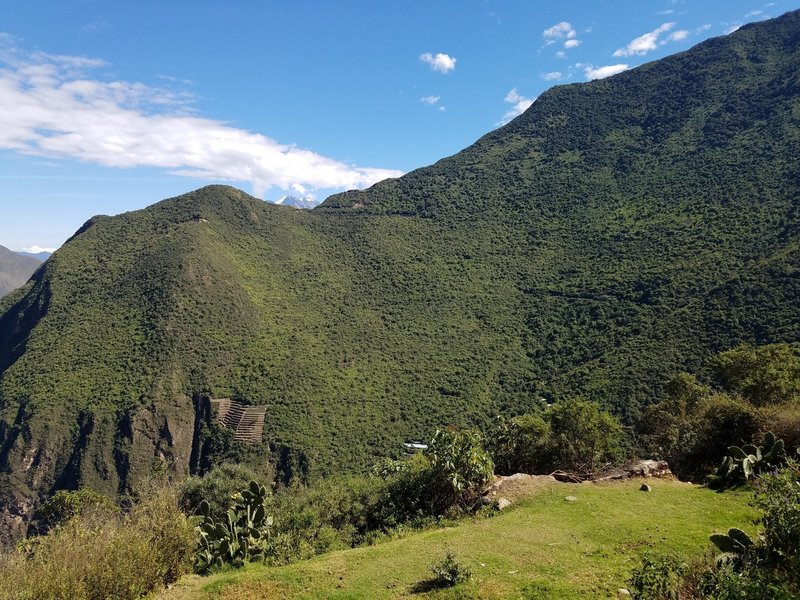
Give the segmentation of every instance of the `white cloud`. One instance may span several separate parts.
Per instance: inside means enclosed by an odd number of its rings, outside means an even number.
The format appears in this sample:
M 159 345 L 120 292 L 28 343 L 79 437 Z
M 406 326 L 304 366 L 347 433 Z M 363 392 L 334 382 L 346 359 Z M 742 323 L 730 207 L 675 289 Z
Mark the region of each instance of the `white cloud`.
M 515 87 L 510 91 L 509 91 L 504 100 L 507 103 L 511 104 L 513 106 L 503 115 L 502 120 L 495 125 L 504 125 L 527 110 L 534 102 L 536 98 L 530 98 L 520 95 Z
M 250 183 L 255 194 L 262 196 L 271 186 L 283 189 L 348 189 L 368 186 L 382 179 L 401 175 L 400 171 L 355 166 L 218 121 L 194 115 L 191 95 L 134 82 L 91 78 L 88 73 L 106 63 L 92 58 L 31 53 L 7 45 L 0 49 L 0 149 L 31 155 L 73 159 L 118 168 L 146 166 L 163 168 L 180 175 L 204 179 Z
M 624 48 L 620 48 L 613 53 L 613 56 L 618 57 L 636 55 L 643 55 L 655 49 L 666 42 L 659 39 L 662 34 L 667 32 L 674 28 L 676 22 L 668 22 L 663 24 L 653 31 L 646 33 L 634 39 Z
M 547 39 L 563 39 L 565 38 L 570 39 L 576 36 L 575 30 L 569 22 L 562 21 L 543 31 L 543 36 Z
M 440 98 L 439 96 L 435 96 L 431 95 L 431 96 L 420 97 L 420 102 L 430 105 L 434 105 L 439 102 Z
M 438 107 L 438 110 L 442 112 L 445 112 L 447 107 L 443 105 L 442 105 Z
M 745 16 L 745 18 L 749 18 L 761 15 L 763 14 L 763 10 L 750 10 Z
M 551 45 L 557 41 L 564 40 L 563 48 L 570 49 L 576 47 L 581 44 L 580 40 L 576 39 L 577 34 L 570 22 L 562 21 L 543 31 L 543 36 L 545 39 L 545 46 Z M 559 51 L 556 55 L 561 54 L 565 54 Z
M 553 72 L 549 72 L 541 75 L 541 78 L 548 81 L 560 80 L 563 76 L 564 75 L 560 72 L 557 71 Z
M 732 25 L 731 25 L 725 30 L 724 34 L 729 34 L 734 32 L 741 28 L 743 24 L 741 23 L 736 23 Z
M 22 248 L 17 251 L 24 252 L 33 254 L 37 254 L 43 252 L 53 253 L 58 249 L 54 247 L 43 247 L 36 245 L 34 245 L 26 248 Z
M 554 56 L 557 58 L 562 59 L 566 57 L 566 53 L 562 52 L 564 51 L 559 51 L 554 54 Z
M 428 52 L 420 55 L 419 60 L 429 65 L 432 70 L 443 73 L 447 73 L 455 69 L 456 65 L 457 59 L 441 52 L 434 55 Z
M 668 40 L 674 42 L 681 41 L 685 39 L 689 36 L 689 30 L 679 30 L 672 33 L 668 36 Z
M 601 79 L 617 74 L 626 70 L 629 68 L 629 64 L 617 64 L 615 65 L 611 65 L 595 68 L 591 65 L 587 65 L 583 66 L 585 75 L 588 80 Z

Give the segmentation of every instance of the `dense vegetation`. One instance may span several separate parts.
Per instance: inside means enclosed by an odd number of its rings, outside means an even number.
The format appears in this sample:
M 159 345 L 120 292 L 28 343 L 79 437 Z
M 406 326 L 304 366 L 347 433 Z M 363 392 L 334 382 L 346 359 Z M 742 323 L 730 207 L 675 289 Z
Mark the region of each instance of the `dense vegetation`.
M 453 157 L 364 191 L 334 196 L 311 212 L 269 205 L 229 187 L 213 186 L 129 214 L 92 219 L 40 269 L 29 284 L 0 300 L 0 495 L 5 529 L 19 529 L 38 501 L 55 489 L 88 486 L 116 496 L 156 467 L 185 473 L 190 465 L 211 464 L 200 455 L 198 399 L 208 395 L 267 405 L 266 448 L 249 451 L 253 460 L 272 461 L 285 478 L 367 469 L 377 457 L 399 455 L 403 439 L 429 439 L 440 424 L 488 429 L 496 414 L 534 413 L 542 402 L 580 396 L 610 410 L 630 428 L 646 405 L 665 399 L 663 383 L 679 371 L 697 372 L 709 356 L 742 343 L 792 342 L 800 338 L 800 295 L 798 83 L 800 79 L 800 12 L 703 43 L 689 51 L 601 81 L 552 88 L 522 116 Z
M 665 553 L 662 544 L 646 543 L 647 551 L 629 579 L 635 598 L 704 597 L 793 597 L 800 583 L 795 575 L 800 547 L 800 472 L 794 458 L 800 455 L 797 437 L 778 438 L 765 428 L 779 424 L 764 417 L 783 413 L 783 432 L 800 431 L 796 410 L 800 403 L 800 354 L 793 346 L 782 344 L 756 347 L 740 346 L 711 358 L 709 386 L 688 374 L 680 374 L 668 385 L 669 399 L 648 408 L 632 439 L 627 438 L 617 419 L 594 403 L 572 398 L 511 419 L 499 418 L 486 437 L 474 429 L 439 428 L 425 449 L 399 460 L 385 459 L 375 465 L 370 475 L 338 475 L 305 486 L 296 479 L 289 487 L 276 486 L 271 466 L 259 473 L 242 464 L 226 463 L 185 481 L 177 491 L 165 482 L 118 508 L 110 499 L 88 488 L 57 492 L 37 510 L 37 531 L 14 550 L 0 553 L 0 582 L 15 580 L 20 583 L 6 594 L 9 598 L 69 597 L 82 598 L 107 597 L 134 598 L 173 580 L 193 562 L 194 571 L 203 575 L 256 563 L 283 565 L 337 550 L 373 544 L 446 524 L 457 525 L 477 516 L 487 518 L 509 504 L 485 491 L 496 467 L 502 472 L 545 473 L 566 470 L 583 477 L 617 465 L 636 443 L 668 455 L 675 470 L 707 481 L 731 495 L 731 488 L 753 483 L 765 533 L 755 538 L 736 526 L 709 538 L 725 554 L 714 562 Z M 410 591 L 417 593 L 453 586 L 466 587 L 473 570 L 450 552 L 430 566 L 435 577 L 418 582 Z M 510 481 L 555 485 L 554 479 L 514 478 Z M 665 489 L 662 479 L 645 490 Z M 43 582 L 37 572 L 54 573 Z M 639 483 L 621 483 L 635 490 Z M 710 474 L 724 455 L 721 468 Z

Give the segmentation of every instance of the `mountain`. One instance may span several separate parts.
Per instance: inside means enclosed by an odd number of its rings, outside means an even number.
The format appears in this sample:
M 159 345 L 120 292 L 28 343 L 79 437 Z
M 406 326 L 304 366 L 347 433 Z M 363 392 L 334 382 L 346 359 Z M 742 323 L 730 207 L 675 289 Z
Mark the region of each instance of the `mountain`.
M 305 209 L 310 209 L 314 208 L 318 203 L 309 198 L 301 198 L 294 196 L 289 195 L 284 197 L 281 201 L 280 204 L 284 206 L 291 206 L 296 208 Z
M 269 204 L 227 186 L 212 186 L 123 215 L 90 219 L 23 287 L 0 300 L 0 517 L 8 530 L 18 530 L 41 498 L 55 489 L 87 485 L 112 494 L 122 492 L 161 464 L 182 472 L 203 467 L 222 449 L 239 457 L 273 461 L 282 477 L 367 469 L 377 457 L 401 454 L 404 439 L 427 439 L 439 424 L 486 426 L 496 414 L 529 410 L 540 401 L 581 395 L 605 404 L 630 423 L 642 405 L 658 400 L 663 382 L 678 370 L 697 372 L 707 356 L 740 343 L 794 342 L 800 339 L 800 111 L 800 12 L 793 12 L 607 79 L 551 88 L 518 118 L 450 158 L 363 191 L 335 195 L 310 212 Z M 228 448 L 208 424 L 207 396 L 266 407 L 265 446 Z
M 41 264 L 41 261 L 30 257 L 22 256 L 0 245 L 0 297 L 21 286 L 25 283 Z
M 27 252 L 21 252 L 16 252 L 21 256 L 32 257 L 42 262 L 46 261 L 53 253 L 45 251 L 35 253 Z

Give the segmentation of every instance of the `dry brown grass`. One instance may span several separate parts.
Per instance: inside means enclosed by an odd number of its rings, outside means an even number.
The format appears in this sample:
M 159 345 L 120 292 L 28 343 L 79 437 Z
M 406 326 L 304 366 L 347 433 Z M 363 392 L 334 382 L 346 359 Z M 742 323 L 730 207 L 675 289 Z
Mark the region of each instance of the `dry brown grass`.
M 175 580 L 188 570 L 195 542 L 193 528 L 178 508 L 175 492 L 170 489 L 152 489 L 127 515 L 97 514 L 74 518 L 47 535 L 29 541 L 20 550 L 8 552 L 0 556 L 0 598 L 11 600 L 46 600 L 50 599 L 89 600 L 112 598 L 122 600 L 138 598 Z

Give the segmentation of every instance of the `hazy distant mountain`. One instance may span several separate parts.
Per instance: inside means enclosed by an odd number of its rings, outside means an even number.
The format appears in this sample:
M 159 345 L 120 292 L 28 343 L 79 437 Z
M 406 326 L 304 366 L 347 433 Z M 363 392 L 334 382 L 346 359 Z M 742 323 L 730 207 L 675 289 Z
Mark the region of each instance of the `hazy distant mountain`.
M 41 498 L 56 489 L 88 486 L 116 495 L 163 464 L 185 474 L 225 441 L 212 436 L 203 395 L 266 406 L 265 443 L 252 456 L 274 462 L 282 474 L 322 474 L 369 468 L 381 456 L 401 455 L 405 439 L 428 440 L 438 425 L 487 426 L 499 413 L 520 414 L 545 399 L 584 396 L 611 408 L 630 424 L 645 404 L 658 400 L 665 382 L 680 370 L 696 371 L 711 354 L 742 343 L 796 342 L 800 337 L 800 120 L 800 12 L 793 12 L 606 79 L 550 88 L 522 115 L 451 157 L 362 191 L 335 195 L 313 210 L 288 211 L 226 186 L 209 186 L 138 211 L 90 220 L 35 275 L 31 284 L 0 299 L 0 525 L 17 526 Z
M 30 277 L 41 264 L 41 260 L 28 256 L 23 256 L 0 245 L 0 297 L 17 288 L 22 286 Z
M 44 251 L 36 253 L 24 252 L 20 251 L 16 253 L 22 256 L 31 257 L 36 259 L 42 262 L 46 261 L 53 253 Z
M 302 209 L 310 209 L 315 207 L 318 203 L 318 202 L 312 199 L 306 198 L 301 198 L 294 196 L 290 195 L 284 197 L 280 204 L 286 206 L 291 206 Z

